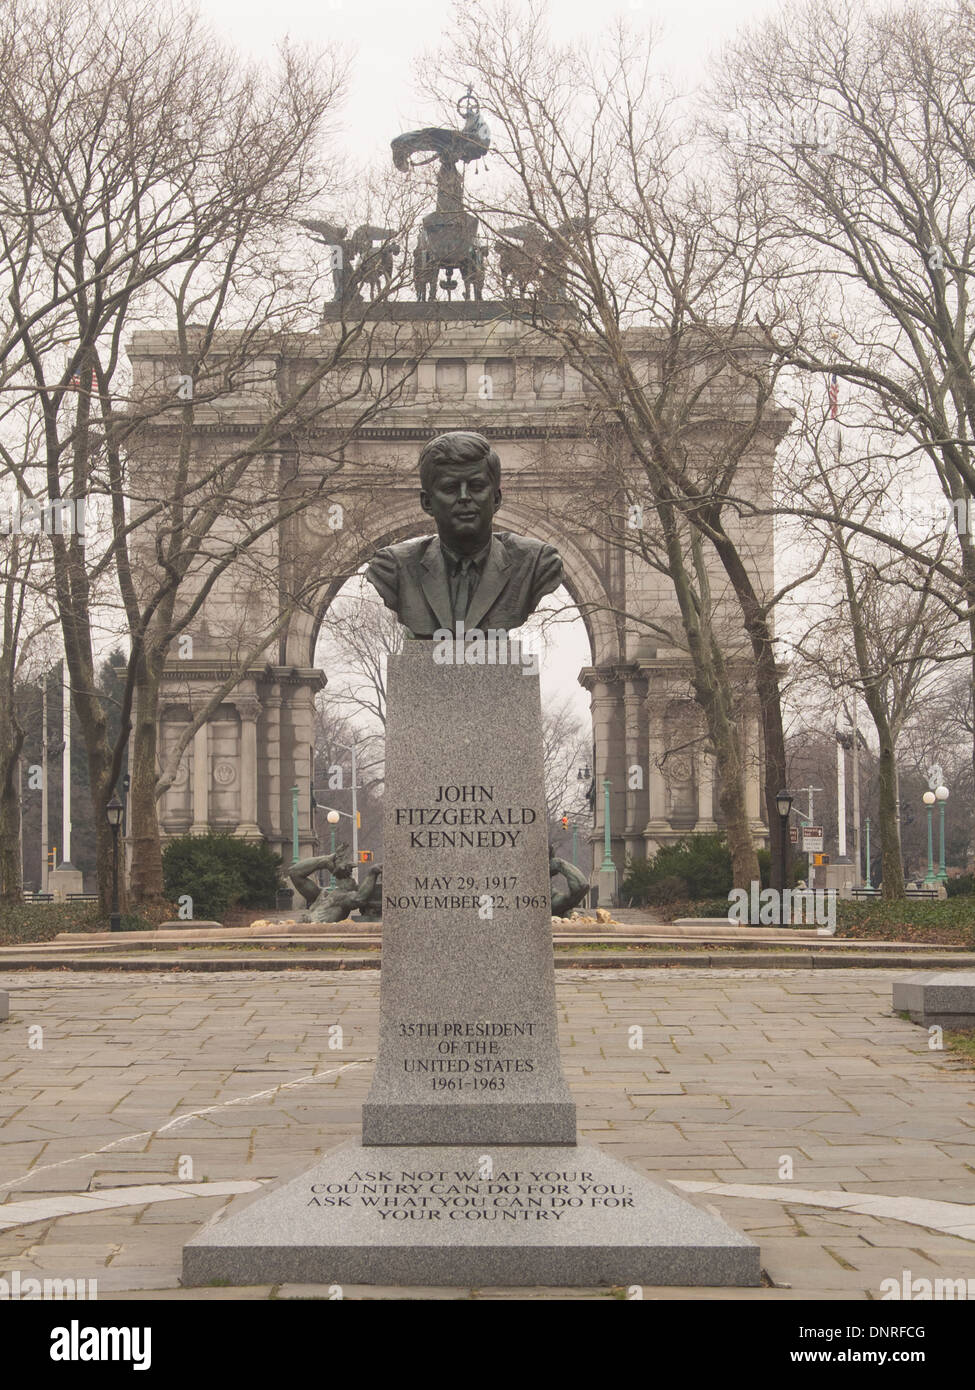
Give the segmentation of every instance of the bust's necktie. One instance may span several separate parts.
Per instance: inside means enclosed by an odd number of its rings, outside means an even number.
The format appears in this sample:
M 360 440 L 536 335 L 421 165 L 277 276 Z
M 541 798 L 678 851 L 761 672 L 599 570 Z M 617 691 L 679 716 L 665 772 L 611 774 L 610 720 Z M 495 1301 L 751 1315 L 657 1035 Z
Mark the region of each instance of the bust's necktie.
M 467 614 L 477 575 L 473 559 L 468 557 L 460 560 L 456 571 L 454 609 L 454 620 L 459 621 L 465 619 Z

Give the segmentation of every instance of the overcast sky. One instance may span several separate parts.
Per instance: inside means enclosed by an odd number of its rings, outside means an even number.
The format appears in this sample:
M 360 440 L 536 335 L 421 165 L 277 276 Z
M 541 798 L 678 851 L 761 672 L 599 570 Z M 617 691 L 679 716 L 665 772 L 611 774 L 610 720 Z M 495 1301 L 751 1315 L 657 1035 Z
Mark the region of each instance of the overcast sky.
M 436 48 L 451 24 L 453 0 L 281 0 L 200 0 L 201 9 L 223 36 L 247 55 L 268 55 L 283 36 L 318 44 L 333 38 L 349 50 L 354 59 L 345 119 L 349 150 L 358 158 L 386 149 L 393 135 L 428 123 L 435 113 L 421 110 L 412 83 L 412 61 L 425 50 Z M 590 0 L 553 0 L 548 9 L 553 36 L 560 40 L 596 35 L 620 14 L 634 26 L 645 26 L 660 34 L 658 58 L 676 83 L 693 84 L 701 78 L 707 58 L 742 24 L 780 8 L 770 0 L 625 0 L 603 6 Z M 511 9 L 523 10 L 520 0 L 512 0 Z

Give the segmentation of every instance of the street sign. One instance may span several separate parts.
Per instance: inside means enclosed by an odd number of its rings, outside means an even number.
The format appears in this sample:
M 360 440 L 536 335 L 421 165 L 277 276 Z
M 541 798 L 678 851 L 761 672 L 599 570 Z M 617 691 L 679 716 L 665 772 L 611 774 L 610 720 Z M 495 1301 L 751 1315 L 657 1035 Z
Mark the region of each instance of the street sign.
M 804 825 L 802 829 L 802 849 L 804 853 L 822 852 L 823 848 L 823 826 Z
M 789 835 L 790 843 L 796 845 L 799 843 L 799 831 L 798 827 L 789 827 Z

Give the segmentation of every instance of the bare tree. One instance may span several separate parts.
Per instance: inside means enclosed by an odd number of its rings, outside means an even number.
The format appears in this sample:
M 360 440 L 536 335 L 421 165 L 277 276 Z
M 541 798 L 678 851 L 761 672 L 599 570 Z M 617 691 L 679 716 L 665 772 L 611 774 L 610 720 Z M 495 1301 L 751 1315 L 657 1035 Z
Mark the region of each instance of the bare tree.
M 314 497 L 289 495 L 286 481 L 268 477 L 266 456 L 286 439 L 293 444 L 358 388 L 335 370 L 364 329 L 364 315 L 353 308 L 302 380 L 280 380 L 279 361 L 320 295 L 324 271 L 300 244 L 298 221 L 336 182 L 321 146 L 342 85 L 337 54 L 319 59 L 284 49 L 276 73 L 241 66 L 187 11 L 163 14 L 144 0 L 107 0 L 83 15 L 59 1 L 24 10 L 0 23 L 4 83 L 0 104 L 0 269 L 11 308 L 0 357 L 10 411 L 36 406 L 43 418 L 43 471 L 47 501 L 107 499 L 101 531 L 51 537 L 54 581 L 74 702 L 86 745 L 96 822 L 99 881 L 104 899 L 110 878 L 110 839 L 104 817 L 134 718 L 132 809 L 134 893 L 142 900 L 162 891 L 156 800 L 179 760 L 157 777 L 156 731 L 159 684 L 168 650 L 231 570 Z M 131 644 L 119 736 L 110 741 L 95 682 L 99 604 L 119 603 Z M 169 320 L 176 343 L 170 380 L 134 380 L 124 358 L 126 335 L 143 324 Z M 210 455 L 199 440 L 200 417 L 241 396 L 255 419 L 251 436 L 229 455 Z M 251 628 L 229 685 L 269 644 L 303 593 L 284 594 L 278 621 L 261 633 Z M 322 461 L 322 493 L 342 464 L 342 438 Z M 364 414 L 390 397 L 385 388 L 363 403 Z M 7 450 L 3 463 L 19 482 L 28 482 Z
M 554 45 L 546 36 L 543 11 L 534 5 L 526 20 L 499 5 L 465 14 L 450 54 L 453 75 L 471 81 L 501 134 L 494 144 L 507 177 L 476 209 L 509 248 L 530 239 L 537 248 L 535 322 L 588 385 L 595 425 L 615 429 L 629 454 L 625 496 L 657 514 L 683 621 L 695 695 L 703 708 L 719 763 L 737 880 L 756 873 L 751 837 L 735 804 L 734 783 L 741 783 L 741 750 L 735 746 L 734 701 L 721 662 L 695 592 L 709 552 L 723 568 L 746 635 L 765 746 L 765 800 L 774 876 L 778 880 L 780 824 L 774 800 L 785 780 L 785 749 L 771 615 L 779 597 L 755 561 L 771 548 L 771 533 L 743 513 L 737 495 L 754 494 L 754 463 L 764 453 L 767 460 L 788 419 L 774 408 L 778 358 L 754 324 L 760 310 L 776 321 L 774 280 L 761 255 L 768 237 L 761 188 L 745 177 L 718 182 L 695 176 L 695 130 L 688 113 L 672 100 L 656 97 L 649 42 L 621 27 L 599 50 Z M 591 509 L 606 532 L 608 507 L 622 498 L 614 488 Z M 619 537 L 625 525 L 618 510 L 609 516 Z M 700 546 L 698 561 L 684 562 Z
M 789 262 L 802 292 L 779 322 L 761 322 L 775 351 L 797 373 L 825 384 L 835 376 L 856 422 L 872 431 L 878 455 L 886 450 L 902 474 L 914 473 L 916 509 L 934 494 L 944 498 L 941 537 L 946 523 L 955 543 L 945 551 L 936 533 L 924 541 L 863 512 L 831 514 L 828 507 L 806 507 L 807 514 L 863 533 L 924 569 L 933 565 L 942 585 L 942 599 L 967 630 L 968 659 L 975 664 L 975 550 L 970 517 L 975 485 L 975 384 L 970 286 L 975 262 L 975 225 L 970 217 L 975 176 L 975 129 L 971 117 L 975 72 L 975 9 L 969 0 L 881 7 L 836 0 L 806 0 L 743 32 L 720 57 L 708 98 L 713 127 L 729 164 L 748 168 L 765 189 L 770 247 Z

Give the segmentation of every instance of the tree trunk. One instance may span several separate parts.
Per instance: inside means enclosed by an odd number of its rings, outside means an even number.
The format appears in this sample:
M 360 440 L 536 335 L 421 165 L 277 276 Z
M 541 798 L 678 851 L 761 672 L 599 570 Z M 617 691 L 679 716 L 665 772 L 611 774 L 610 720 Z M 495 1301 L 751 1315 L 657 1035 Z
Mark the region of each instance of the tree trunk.
M 0 717 L 0 900 L 10 904 L 19 903 L 22 898 L 21 827 L 20 787 L 18 774 L 20 754 L 24 740 L 24 732 L 13 723 L 12 711 Z
M 675 512 L 670 502 L 658 502 L 658 512 L 663 525 L 668 555 L 668 570 L 675 589 L 692 666 L 691 681 L 696 700 L 704 715 L 721 785 L 718 802 L 725 820 L 725 834 L 732 860 L 733 886 L 747 890 L 752 882 L 760 881 L 759 866 L 746 807 L 742 751 L 733 698 L 720 650 L 712 639 L 706 600 L 700 601 L 695 597 L 682 550 Z M 699 538 L 692 535 L 691 549 L 699 574 L 705 573 Z
M 112 757 L 108 746 L 107 723 L 100 695 L 94 684 L 94 672 L 83 656 L 80 662 L 68 662 L 72 685 L 72 705 L 81 729 L 86 751 L 90 791 L 95 822 L 96 850 L 96 866 L 100 907 L 103 915 L 109 915 L 112 904 L 113 855 L 113 835 L 107 819 L 106 808 L 113 794 Z M 124 878 L 122 858 L 120 851 L 119 878 L 119 904 L 124 904 Z
M 759 704 L 765 755 L 764 794 L 771 857 L 770 886 L 780 892 L 788 885 L 783 881 L 784 841 L 787 829 L 778 813 L 776 800 L 779 792 L 787 787 L 787 768 L 780 688 L 771 628 L 768 615 L 755 590 L 750 576 L 738 550 L 724 532 L 720 517 L 714 517 L 711 522 L 715 533 L 714 545 L 736 593 L 755 660 L 755 686 Z
M 879 814 L 882 848 L 882 892 L 885 899 L 903 898 L 905 892 L 902 855 L 897 817 L 897 787 L 895 750 L 889 729 L 881 730 L 878 724 L 880 736 L 880 753 L 878 765 L 879 789 Z
M 19 759 L 26 735 L 18 720 L 15 699 L 15 677 L 17 666 L 16 637 L 22 592 L 14 581 L 18 571 L 19 547 L 16 533 L 10 546 L 3 592 L 2 615 L 2 632 L 0 636 L 0 900 L 10 903 L 20 902 L 22 895 L 21 811 L 20 800 Z
M 139 905 L 161 901 L 164 897 L 161 845 L 156 792 L 157 775 L 157 721 L 162 655 L 154 650 L 138 667 L 131 749 L 129 804 L 130 810 L 129 832 L 132 846 L 130 889 L 133 902 Z
M 752 882 L 761 881 L 758 862 L 745 802 L 743 761 L 741 756 L 740 737 L 737 728 L 718 718 L 713 722 L 711 736 L 720 782 L 718 802 L 725 824 L 725 831 L 732 863 L 733 887 L 747 890 Z
M 969 528 L 966 526 L 959 537 L 962 547 L 962 565 L 966 599 L 970 649 L 972 654 L 970 680 L 972 696 L 971 715 L 975 726 L 975 548 Z M 975 788 L 975 727 L 972 728 L 971 759 L 973 780 L 972 784 Z M 975 517 L 975 504 L 970 499 L 967 504 L 966 518 Z M 967 856 L 975 854 L 975 832 L 967 848 Z

